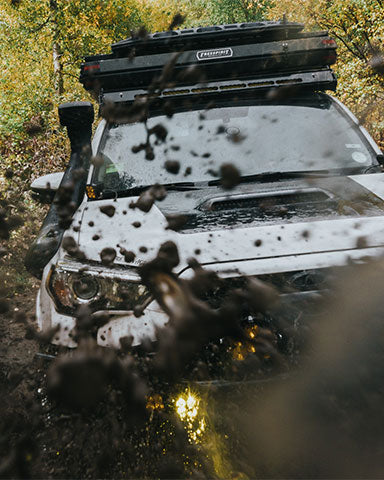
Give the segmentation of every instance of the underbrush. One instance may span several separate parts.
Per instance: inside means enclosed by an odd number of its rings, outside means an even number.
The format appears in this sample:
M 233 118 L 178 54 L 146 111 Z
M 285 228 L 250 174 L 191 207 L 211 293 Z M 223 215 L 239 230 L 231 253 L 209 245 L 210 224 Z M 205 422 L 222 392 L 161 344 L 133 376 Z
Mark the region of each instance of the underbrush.
M 26 270 L 24 266 L 24 257 L 31 243 L 35 237 L 41 225 L 41 220 L 45 217 L 48 207 L 39 204 L 32 199 L 28 190 L 29 186 L 29 178 L 25 179 L 14 176 L 12 179 L 3 179 L 3 188 L 0 202 L 1 206 L 0 215 L 4 223 L 1 230 L 0 251 L 1 256 L 0 261 L 0 275 L 1 289 L 4 297 L 10 299 L 26 293 L 36 285 L 36 281 Z
M 35 237 L 48 210 L 48 206 L 40 204 L 31 198 L 30 185 L 34 179 L 46 174 L 63 170 L 69 155 L 66 135 L 64 129 L 60 128 L 56 130 L 45 130 L 39 118 L 35 117 L 25 126 L 26 132 L 24 139 L 20 140 L 11 135 L 6 138 L 0 139 L 0 163 L 1 167 L 0 182 L 0 215 L 4 222 L 1 228 L 0 243 L 1 254 L 0 267 L 1 289 L 6 292 L 8 298 L 22 294 L 37 283 L 25 269 L 23 261 L 26 251 Z

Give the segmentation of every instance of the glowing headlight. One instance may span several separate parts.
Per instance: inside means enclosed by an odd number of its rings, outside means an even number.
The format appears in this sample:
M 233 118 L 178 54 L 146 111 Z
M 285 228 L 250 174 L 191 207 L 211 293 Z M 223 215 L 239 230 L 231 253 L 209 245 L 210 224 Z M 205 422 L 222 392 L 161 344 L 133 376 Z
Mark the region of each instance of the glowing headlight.
M 88 305 L 92 311 L 109 310 L 132 310 L 137 305 L 143 302 L 148 295 L 147 289 L 141 284 L 134 281 L 124 280 L 116 278 L 107 278 L 88 273 L 81 274 L 58 269 L 52 271 L 48 279 L 48 290 L 56 306 L 56 310 L 62 313 L 74 314 L 79 305 L 84 304 Z

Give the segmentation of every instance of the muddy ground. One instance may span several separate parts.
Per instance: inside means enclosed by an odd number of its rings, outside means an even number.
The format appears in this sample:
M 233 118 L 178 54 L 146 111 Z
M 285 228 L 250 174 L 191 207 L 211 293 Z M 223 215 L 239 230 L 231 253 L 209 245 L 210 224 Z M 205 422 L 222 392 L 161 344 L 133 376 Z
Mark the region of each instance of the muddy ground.
M 165 386 L 161 397 L 154 397 L 154 403 L 159 402 L 158 409 L 147 409 L 145 413 L 120 391 L 112 390 L 108 392 L 107 398 L 88 409 L 78 409 L 56 404 L 47 394 L 46 377 L 54 361 L 49 357 L 68 353 L 31 338 L 34 327 L 34 302 L 39 282 L 33 282 L 12 303 L 10 312 L 1 316 L 0 333 L 2 340 L 2 352 L 0 358 L 1 400 L 0 449 L 1 453 L 0 478 L 189 478 L 225 478 L 232 474 L 238 478 L 254 477 L 251 469 L 240 458 L 236 468 L 232 464 L 227 432 L 218 433 L 212 423 L 210 432 L 202 443 L 191 441 L 189 435 L 192 431 L 175 416 L 175 401 L 180 393 L 186 392 L 186 385 L 181 382 Z M 193 386 L 193 393 L 208 404 L 200 403 L 201 419 L 215 416 L 215 406 L 208 406 L 209 389 Z
M 33 281 L 13 300 L 10 312 L 1 316 L 2 353 L 0 361 L 2 394 L 0 447 L 1 455 L 0 472 L 2 478 L 278 478 L 382 478 L 383 471 L 382 454 L 384 443 L 382 432 L 384 391 L 382 384 L 384 360 L 382 282 L 384 268 L 382 262 L 350 271 L 329 303 L 328 315 L 314 328 L 316 339 L 312 338 L 310 352 L 296 369 L 270 378 L 258 379 L 257 385 L 236 384 L 228 388 L 207 388 L 205 383 L 154 383 L 157 388 L 145 393 L 151 407 L 145 408 L 133 400 L 132 389 L 110 387 L 100 401 L 90 402 L 86 408 L 60 404 L 47 396 L 46 379 L 54 362 L 37 354 L 51 355 L 58 353 L 55 349 L 30 338 L 33 321 L 34 298 L 38 283 Z M 177 415 L 175 402 L 180 392 L 192 392 L 199 401 L 199 412 L 193 425 L 184 424 Z M 202 421 L 205 425 L 204 433 L 193 437 Z M 98 359 L 93 350 L 88 350 L 88 358 Z M 91 397 L 99 393 L 94 387 Z M 81 362 L 74 366 L 81 369 Z
M 29 287 L 12 302 L 11 312 L 1 316 L 0 333 L 2 340 L 0 363 L 0 374 L 2 395 L 0 448 L 1 452 L 0 478 L 140 478 L 151 477 L 155 468 L 153 450 L 149 440 L 148 426 L 141 422 L 137 426 L 132 415 L 127 415 L 130 424 L 122 427 L 124 406 L 117 400 L 112 406 L 107 403 L 102 403 L 89 411 L 80 411 L 59 407 L 49 400 L 46 393 L 46 374 L 53 362 L 48 356 L 58 354 L 57 349 L 40 343 L 31 337 L 29 330 L 33 325 L 34 302 L 37 289 L 37 281 Z M 24 323 L 23 313 L 27 313 L 27 323 Z M 169 474 L 176 467 L 172 465 L 171 471 L 166 467 Z M 177 478 L 181 474 L 179 466 Z M 158 419 L 154 428 L 158 428 Z

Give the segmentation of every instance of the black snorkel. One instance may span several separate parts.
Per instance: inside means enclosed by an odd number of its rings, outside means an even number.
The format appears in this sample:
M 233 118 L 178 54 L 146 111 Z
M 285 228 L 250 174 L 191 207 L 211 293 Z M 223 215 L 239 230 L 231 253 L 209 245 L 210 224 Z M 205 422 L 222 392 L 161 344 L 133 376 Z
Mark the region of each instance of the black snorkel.
M 50 208 L 37 237 L 30 247 L 26 255 L 24 263 L 28 271 L 36 277 L 41 278 L 44 268 L 57 251 L 60 245 L 64 232 L 71 224 L 72 216 L 83 199 L 90 162 L 91 154 L 91 144 L 92 126 L 94 119 L 94 112 L 93 105 L 89 102 L 73 102 L 60 105 L 58 110 L 61 126 L 66 127 L 71 147 L 71 153 L 68 165 Z

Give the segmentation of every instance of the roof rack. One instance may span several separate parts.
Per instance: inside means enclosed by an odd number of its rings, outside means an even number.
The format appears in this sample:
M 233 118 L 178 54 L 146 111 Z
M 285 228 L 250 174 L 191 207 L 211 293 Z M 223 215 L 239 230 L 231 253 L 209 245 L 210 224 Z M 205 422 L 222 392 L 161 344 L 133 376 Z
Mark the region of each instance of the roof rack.
M 331 69 L 324 69 L 315 71 L 303 72 L 296 72 L 290 74 L 267 76 L 245 80 L 235 80 L 197 84 L 171 88 L 167 88 L 154 94 L 155 98 L 185 97 L 185 96 L 234 92 L 241 93 L 262 93 L 263 91 L 284 86 L 299 87 L 300 89 L 309 88 L 313 90 L 336 90 L 337 80 L 335 75 Z M 100 97 L 100 103 L 130 103 L 141 98 L 147 98 L 154 95 L 143 89 L 135 89 L 110 92 L 101 92 Z
M 113 44 L 111 54 L 88 57 L 81 67 L 80 81 L 86 89 L 100 94 L 100 100 L 129 101 L 148 91 L 160 90 L 160 96 L 177 89 L 188 90 L 190 95 L 197 88 L 201 90 L 209 84 L 209 88 L 216 88 L 221 92 L 227 81 L 233 84 L 242 83 L 259 83 L 265 78 L 276 86 L 284 84 L 283 80 L 294 81 L 318 89 L 336 88 L 335 78 L 329 66 L 336 62 L 336 42 L 325 32 L 303 32 L 303 24 L 282 21 L 280 22 L 262 22 L 225 25 L 156 33 L 144 38 L 132 38 Z M 173 64 L 171 75 L 163 82 L 159 82 L 160 77 L 164 79 L 164 65 Z

